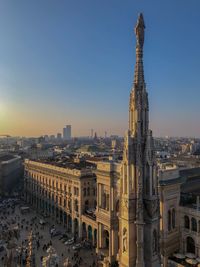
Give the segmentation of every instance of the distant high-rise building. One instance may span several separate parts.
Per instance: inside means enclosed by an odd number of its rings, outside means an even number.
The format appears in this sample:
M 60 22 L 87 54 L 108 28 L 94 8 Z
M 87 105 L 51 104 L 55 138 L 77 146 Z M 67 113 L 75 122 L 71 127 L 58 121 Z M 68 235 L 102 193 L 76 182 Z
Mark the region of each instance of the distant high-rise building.
M 44 135 L 44 139 L 46 142 L 49 141 L 49 136 L 48 135 Z
M 91 128 L 91 138 L 93 138 L 94 132 L 93 128 L 92 130 Z
M 66 125 L 65 129 L 64 127 L 63 130 L 63 139 L 66 140 L 70 140 L 71 138 L 71 125 Z
M 55 140 L 55 135 L 50 135 L 50 139 L 51 141 Z
M 62 134 L 61 133 L 57 133 L 57 140 L 61 140 L 62 138 Z

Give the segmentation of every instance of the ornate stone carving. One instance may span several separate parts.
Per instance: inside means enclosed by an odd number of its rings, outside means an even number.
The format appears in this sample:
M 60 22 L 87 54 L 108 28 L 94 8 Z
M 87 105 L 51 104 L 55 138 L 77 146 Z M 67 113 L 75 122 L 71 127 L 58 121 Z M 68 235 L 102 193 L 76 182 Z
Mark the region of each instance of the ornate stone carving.
M 126 252 L 127 250 L 127 231 L 125 227 L 123 230 L 123 252 Z
M 127 266 L 134 266 L 138 267 L 145 266 L 160 266 L 158 262 L 155 263 L 155 259 L 152 257 L 151 253 L 147 253 L 150 247 L 157 251 L 158 242 L 155 237 L 153 241 L 151 232 L 153 227 L 157 229 L 157 237 L 159 234 L 159 203 L 156 189 L 157 187 L 157 180 L 155 176 L 154 164 L 155 156 L 153 151 L 154 147 L 151 130 L 149 132 L 149 116 L 148 95 L 146 91 L 146 87 L 144 78 L 143 61 L 143 54 L 144 34 L 145 26 L 142 14 L 140 14 L 135 28 L 136 40 L 136 61 L 133 86 L 130 96 L 129 107 L 129 131 L 125 138 L 124 143 L 123 165 L 124 169 L 122 173 L 121 186 L 122 190 L 121 207 L 120 211 L 123 216 L 121 216 L 120 237 L 120 258 L 119 265 Z M 123 231 L 124 227 L 129 229 L 126 236 Z M 128 251 L 128 256 L 122 253 Z M 131 240 L 131 249 L 128 248 Z M 145 254 L 145 258 L 140 256 Z
M 156 214 L 157 216 L 157 214 L 159 210 L 159 203 L 158 199 L 153 199 L 155 200 L 144 200 L 144 206 L 148 216 L 151 218 L 153 218 Z
M 124 206 L 127 210 L 129 206 L 128 200 L 126 199 L 124 199 Z

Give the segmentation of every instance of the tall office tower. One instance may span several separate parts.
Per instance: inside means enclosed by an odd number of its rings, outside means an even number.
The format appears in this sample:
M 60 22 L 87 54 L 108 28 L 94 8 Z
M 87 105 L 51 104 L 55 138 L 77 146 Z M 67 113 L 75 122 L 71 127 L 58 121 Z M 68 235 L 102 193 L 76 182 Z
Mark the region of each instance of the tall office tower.
M 91 128 L 91 138 L 93 138 L 94 132 L 93 128 L 92 130 Z
M 136 62 L 133 86 L 130 94 L 129 113 L 129 129 L 125 137 L 121 181 L 119 233 L 119 267 L 156 267 L 160 266 L 159 239 L 159 201 L 157 184 L 156 167 L 154 152 L 154 145 L 152 136 L 152 132 L 149 128 L 149 107 L 143 68 L 143 54 L 144 34 L 145 26 L 142 13 L 140 14 L 135 28 L 136 40 Z
M 62 134 L 61 133 L 57 133 L 57 140 L 60 140 L 58 141 L 62 140 Z
M 70 140 L 71 138 L 71 125 L 66 125 L 65 129 L 64 127 L 63 130 L 63 139 L 66 140 Z

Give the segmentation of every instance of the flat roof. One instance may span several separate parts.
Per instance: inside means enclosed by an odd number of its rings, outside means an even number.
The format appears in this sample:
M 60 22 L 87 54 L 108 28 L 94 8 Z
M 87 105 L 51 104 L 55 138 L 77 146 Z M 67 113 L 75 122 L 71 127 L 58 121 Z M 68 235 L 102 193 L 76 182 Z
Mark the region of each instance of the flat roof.
M 188 194 L 196 195 L 200 195 L 200 176 L 196 176 L 196 177 L 189 178 L 186 182 L 181 185 L 181 193 Z
M 47 159 L 33 160 L 29 160 L 31 161 L 46 164 L 57 167 L 65 168 L 70 169 L 74 169 L 78 170 L 89 169 L 91 170 L 94 169 L 95 166 L 94 163 L 89 162 L 84 160 L 85 161 L 76 162 L 72 160 L 74 159 L 68 159 L 66 158 L 62 159 L 50 158 L 52 159 Z
M 7 154 L 9 155 L 0 155 L 0 162 L 7 161 L 11 160 L 15 158 L 15 156 L 11 155 Z

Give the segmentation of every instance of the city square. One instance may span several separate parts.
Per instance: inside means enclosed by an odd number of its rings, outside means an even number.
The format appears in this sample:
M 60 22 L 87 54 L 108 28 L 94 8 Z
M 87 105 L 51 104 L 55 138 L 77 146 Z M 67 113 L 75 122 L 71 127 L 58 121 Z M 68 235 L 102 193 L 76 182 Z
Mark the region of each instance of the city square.
M 5 249 L 1 249 L 0 256 L 0 266 L 11 266 L 15 267 L 22 266 L 31 266 L 33 267 L 46 266 L 47 262 L 52 262 L 50 266 L 59 266 L 57 267 L 66 266 L 96 266 L 97 259 L 95 249 L 89 246 L 89 242 L 85 248 L 83 240 L 76 240 L 76 242 L 70 242 L 66 246 L 66 242 L 73 239 L 71 233 L 66 232 L 66 230 L 63 226 L 48 218 L 43 218 L 42 214 L 39 214 L 31 208 L 24 206 L 22 202 L 18 200 L 18 204 L 4 204 L 5 208 L 1 209 L 0 215 L 1 221 L 0 225 L 1 229 L 0 233 L 1 237 L 1 246 L 6 243 Z M 9 228 L 9 233 L 14 232 L 14 234 L 5 235 L 5 234 Z M 27 209 L 25 215 L 23 209 Z

